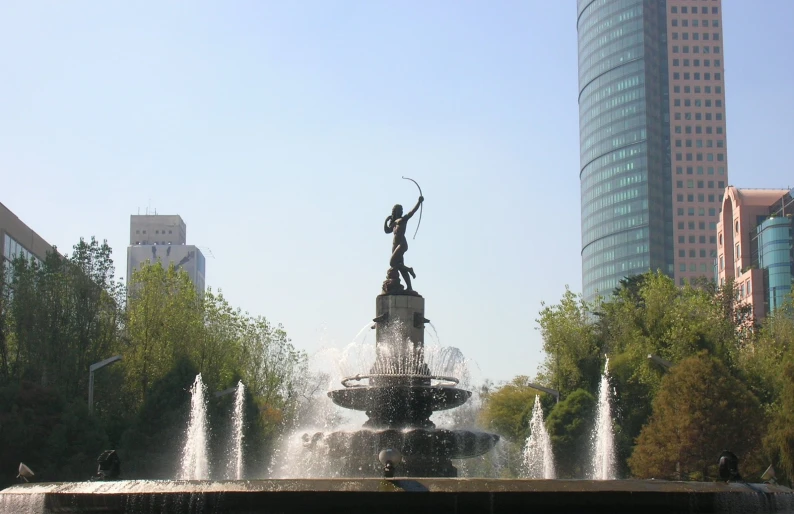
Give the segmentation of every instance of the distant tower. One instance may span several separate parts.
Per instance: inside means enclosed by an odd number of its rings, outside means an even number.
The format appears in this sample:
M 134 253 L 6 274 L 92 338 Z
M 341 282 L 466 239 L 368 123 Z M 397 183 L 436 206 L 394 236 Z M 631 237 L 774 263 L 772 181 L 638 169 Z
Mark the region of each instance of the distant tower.
M 205 259 L 200 249 L 193 245 L 186 245 L 186 226 L 180 215 L 130 215 L 130 242 L 127 253 L 127 283 L 129 284 L 134 270 L 138 268 L 147 261 L 154 263 L 160 261 L 165 268 L 173 263 L 177 267 L 187 272 L 199 293 L 203 292 L 205 288 Z
M 677 285 L 700 276 L 713 277 L 712 268 L 717 251 L 716 228 L 724 189 L 728 183 L 721 0 L 577 0 L 579 82 L 581 215 L 583 294 L 588 301 L 599 295 L 608 296 L 622 278 L 658 269 L 675 279 Z

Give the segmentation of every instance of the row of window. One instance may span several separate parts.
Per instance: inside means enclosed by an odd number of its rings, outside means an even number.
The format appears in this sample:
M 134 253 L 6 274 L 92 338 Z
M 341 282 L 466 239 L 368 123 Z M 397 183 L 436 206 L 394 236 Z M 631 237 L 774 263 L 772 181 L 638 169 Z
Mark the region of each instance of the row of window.
M 693 89 L 695 94 L 700 94 L 702 90 L 706 94 L 712 94 L 712 86 L 703 86 L 703 89 L 700 85 L 691 86 L 687 85 L 683 87 L 684 94 L 691 94 Z M 673 85 L 673 92 L 677 94 L 681 94 L 681 86 L 677 85 Z M 722 86 L 714 86 L 714 94 L 722 94 Z
M 713 101 L 710 99 L 703 99 L 697 98 L 693 99 L 689 98 L 683 98 L 683 107 L 690 107 L 694 105 L 694 107 L 712 107 L 712 106 L 720 108 L 724 105 L 722 99 L 717 99 Z M 682 98 L 674 98 L 674 106 L 679 108 L 682 104 Z
M 694 188 L 695 180 L 688 180 L 686 181 L 688 189 Z M 679 179 L 676 183 L 676 188 L 684 188 L 684 181 Z M 725 181 L 719 181 L 717 186 L 720 190 L 725 188 Z M 697 181 L 697 188 L 704 188 L 704 181 Z M 708 181 L 709 187 L 713 187 L 713 181 Z
M 697 202 L 701 203 L 705 202 L 707 197 L 710 203 L 722 203 L 722 194 L 718 195 L 712 194 L 706 195 L 701 193 L 697 195 Z M 677 202 L 683 203 L 685 198 L 688 203 L 695 203 L 695 194 L 689 194 L 685 195 L 681 193 L 677 193 Z M 709 182 L 709 187 L 713 187 L 713 182 Z M 710 216 L 714 214 L 710 212 Z
M 691 272 L 698 272 L 698 267 L 697 263 L 689 263 L 688 270 Z M 700 272 L 706 272 L 708 268 L 712 266 L 712 265 L 705 263 L 700 263 L 699 268 Z M 683 262 L 679 264 L 679 272 L 687 272 L 687 264 Z M 683 278 L 680 279 L 683 280 Z
M 165 230 L 159 231 L 161 230 L 157 230 L 156 229 L 155 234 L 160 234 L 164 235 L 166 234 Z M 140 234 L 141 232 L 141 230 L 136 230 L 136 234 Z M 168 234 L 172 234 L 172 230 L 168 230 Z M 146 234 L 146 230 L 143 230 L 142 233 L 145 234 Z
M 10 262 L 19 257 L 29 260 L 33 259 L 35 261 L 39 264 L 41 264 L 41 260 L 36 257 L 36 256 L 26 249 L 13 238 L 7 234 L 4 234 L 4 246 L 3 257 Z
M 691 244 L 706 244 L 706 236 L 703 235 L 699 236 L 692 235 L 688 236 L 680 235 L 678 237 L 678 244 L 685 244 L 687 241 Z M 708 244 L 716 244 L 716 236 L 708 236 Z
M 692 126 L 684 126 L 683 133 L 689 134 L 693 134 Z M 694 133 L 699 134 L 704 133 L 703 126 L 695 126 Z M 676 125 L 674 128 L 674 133 L 678 134 L 682 133 L 682 126 Z M 711 134 L 715 131 L 710 125 L 705 128 L 705 134 Z M 720 135 L 724 133 L 724 128 L 721 126 L 717 126 L 716 129 L 716 134 Z
M 687 258 L 687 251 L 683 249 L 679 249 L 678 254 L 679 258 Z M 688 253 L 690 258 L 697 258 L 697 253 L 698 251 L 694 249 L 690 249 Z M 699 249 L 699 258 L 706 258 L 706 249 Z M 709 249 L 709 257 L 714 258 L 717 256 L 717 251 L 713 249 Z
M 691 46 L 691 53 L 696 54 L 701 54 L 699 53 L 708 54 L 712 53 L 716 54 L 720 54 L 720 46 L 712 46 L 714 47 L 706 46 Z M 680 47 L 675 44 L 672 48 L 672 53 L 682 53 L 686 54 L 690 53 L 690 45 L 684 45 Z
M 718 112 L 713 114 L 709 112 L 705 113 L 695 112 L 696 113 L 688 112 L 685 113 L 677 112 L 674 115 L 674 119 L 677 121 L 685 120 L 690 121 L 713 121 L 711 120 L 719 121 L 724 121 L 724 116 L 722 112 Z
M 683 74 L 679 72 L 673 72 L 673 80 L 680 80 L 682 75 L 684 80 L 701 80 L 701 75 L 703 80 L 712 80 L 712 73 L 708 72 L 701 73 L 699 72 L 689 73 L 691 72 L 683 72 Z M 713 73 L 713 80 L 718 81 L 722 80 L 721 77 L 721 73 Z
M 692 175 L 695 168 L 691 166 L 686 166 L 686 175 Z M 697 166 L 696 168 L 698 176 L 704 174 L 704 166 Z M 682 175 L 684 168 L 679 165 L 676 169 L 676 175 Z M 714 175 L 715 168 L 710 166 L 707 167 L 708 175 Z M 717 170 L 719 175 L 725 175 L 725 167 L 718 167 Z
M 682 66 L 687 67 L 691 66 L 696 67 L 700 67 L 701 65 L 705 67 L 712 67 L 712 59 L 703 59 L 701 62 L 701 59 L 679 59 L 677 58 L 672 60 L 673 66 L 675 67 Z M 721 67 L 721 60 L 717 59 L 713 59 L 713 67 Z
M 690 27 L 690 20 L 686 19 L 675 19 L 675 18 L 671 20 L 671 26 L 675 27 L 679 26 L 679 20 L 680 22 L 680 26 L 685 27 Z M 709 27 L 709 20 L 705 20 L 691 19 L 691 27 Z M 715 19 L 711 19 L 711 27 L 719 27 L 719 20 Z
M 694 160 L 699 161 L 704 161 L 704 153 L 697 153 L 693 155 L 693 153 L 686 153 L 685 156 L 681 153 L 675 153 L 675 161 L 683 161 L 681 160 L 692 161 Z M 705 153 L 706 161 L 711 162 L 715 161 L 715 154 L 711 153 Z M 716 161 L 725 161 L 725 156 L 721 152 L 716 155 Z
M 696 208 L 694 207 L 690 207 L 686 209 L 686 215 L 685 212 L 685 208 L 681 207 L 677 207 L 677 216 L 695 216 Z M 706 207 L 698 207 L 697 210 L 697 215 L 702 217 L 706 215 Z M 716 208 L 713 212 L 712 216 L 716 215 Z M 712 210 L 709 210 L 710 215 L 711 214 Z M 716 230 L 716 224 L 715 227 Z
M 696 226 L 696 222 L 692 221 L 687 222 L 679 221 L 677 225 L 678 230 L 706 230 L 706 222 L 702 221 L 699 221 Z M 709 222 L 708 227 L 709 230 L 716 230 L 717 222 Z M 713 216 L 715 215 L 715 209 L 709 209 L 709 213 Z
M 683 14 L 687 14 L 690 12 L 693 14 L 698 14 L 698 6 L 692 6 L 691 10 L 686 6 L 681 6 L 680 13 Z M 709 8 L 705 6 L 701 6 L 700 14 L 708 14 Z M 678 6 L 671 6 L 671 13 L 676 15 L 679 11 Z M 711 7 L 711 14 L 718 14 L 718 7 Z
M 701 35 L 703 40 L 708 40 L 710 39 L 716 41 L 720 40 L 720 33 L 717 32 L 710 34 L 706 32 L 702 33 L 693 32 L 691 35 L 692 40 L 696 41 L 701 40 Z M 683 40 L 689 40 L 690 36 L 690 32 L 684 32 L 680 34 L 680 38 Z M 679 33 L 677 32 L 672 32 L 672 40 L 679 40 Z
M 710 148 L 716 145 L 717 148 L 724 148 L 724 140 L 722 139 L 713 140 L 709 139 L 705 140 L 701 139 L 692 140 L 692 139 L 683 140 L 679 139 L 675 139 L 675 147 L 680 147 L 684 146 L 688 148 L 692 147 L 701 148 L 705 147 Z

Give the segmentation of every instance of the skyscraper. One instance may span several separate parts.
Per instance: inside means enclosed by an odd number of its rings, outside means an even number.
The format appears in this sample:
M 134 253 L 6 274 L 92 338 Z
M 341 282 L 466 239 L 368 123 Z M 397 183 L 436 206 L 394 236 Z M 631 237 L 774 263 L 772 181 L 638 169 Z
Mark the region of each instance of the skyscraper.
M 715 236 L 721 197 L 727 183 L 727 150 L 725 132 L 724 68 L 722 55 L 721 0 L 577 0 L 578 30 L 583 292 L 586 299 L 592 300 L 598 295 L 609 295 L 623 277 L 658 269 L 674 278 L 679 285 L 698 276 L 713 277 L 712 269 L 717 247 Z

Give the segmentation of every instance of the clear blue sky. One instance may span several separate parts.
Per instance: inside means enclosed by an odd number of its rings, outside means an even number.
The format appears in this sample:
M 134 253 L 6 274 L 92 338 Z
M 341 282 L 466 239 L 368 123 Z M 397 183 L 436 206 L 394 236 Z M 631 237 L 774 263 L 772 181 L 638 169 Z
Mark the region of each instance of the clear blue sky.
M 149 206 L 164 214 L 179 213 L 188 225 L 188 242 L 207 248 L 207 285 L 221 289 L 234 305 L 284 324 L 296 345 L 312 353 L 323 345 L 343 347 L 374 314 L 375 300 L 387 269 L 391 241 L 381 228 L 394 203 L 412 204 L 418 196 L 414 184 L 400 179 L 403 174 L 418 180 L 427 198 L 420 230 L 405 259 L 419 274 L 414 286 L 427 298 L 427 315 L 438 329 L 442 344 L 456 346 L 480 365 L 482 376 L 498 380 L 534 373 L 543 355 L 535 321 L 542 300 L 556 303 L 568 283 L 577 292 L 581 288 L 576 29 L 575 1 L 421 1 L 53 2 L 19 0 L 0 3 L 0 200 L 51 243 L 66 251 L 82 236 L 106 238 L 113 248 L 119 274 L 124 276 L 129 216 Z M 794 116 L 791 24 L 794 1 L 724 1 L 724 26 L 730 183 L 742 187 L 794 186 L 790 154 Z

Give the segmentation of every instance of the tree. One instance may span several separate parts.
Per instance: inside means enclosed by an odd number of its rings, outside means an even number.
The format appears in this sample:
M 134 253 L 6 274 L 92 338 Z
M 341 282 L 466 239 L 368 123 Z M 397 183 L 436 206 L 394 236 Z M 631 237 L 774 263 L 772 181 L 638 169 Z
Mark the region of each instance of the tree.
M 768 432 L 764 440 L 764 446 L 773 463 L 778 471 L 780 480 L 788 480 L 790 486 L 794 480 L 794 363 L 790 356 L 781 375 L 783 385 L 779 400 L 771 409 L 771 421 Z
M 588 458 L 590 454 L 590 437 L 595 413 L 596 399 L 589 391 L 579 388 L 553 407 L 546 421 L 546 426 L 550 436 L 555 459 L 556 470 L 558 478 L 583 478 L 587 472 Z
M 186 273 L 171 266 L 165 270 L 159 262 L 144 265 L 133 273 L 129 286 L 129 297 L 127 303 L 127 342 L 123 345 L 124 367 L 127 373 L 126 394 L 136 409 L 144 400 L 151 384 L 165 376 L 178 359 L 191 353 L 193 343 L 199 339 L 203 323 L 200 302 L 194 286 Z
M 521 445 L 528 435 L 529 423 L 536 396 L 545 394 L 531 387 L 529 378 L 525 376 L 517 376 L 510 382 L 499 387 L 495 391 L 487 393 L 483 399 L 483 408 L 480 415 L 480 421 L 481 425 L 496 432 L 510 441 Z
M 715 477 L 719 454 L 726 449 L 733 451 L 744 465 L 744 472 L 748 474 L 758 470 L 759 432 L 763 425 L 763 412 L 757 399 L 739 380 L 732 376 L 724 364 L 704 351 L 683 360 L 664 377 L 661 387 L 653 402 L 653 413 L 650 421 L 642 430 L 629 463 L 632 473 L 639 478 L 679 478 L 707 480 Z
M 549 306 L 544 304 L 537 320 L 543 339 L 543 347 L 546 357 L 539 379 L 564 394 L 579 388 L 594 390 L 597 386 L 603 361 L 601 341 L 597 338 L 591 309 L 580 295 L 576 295 L 567 288 L 559 304 Z

